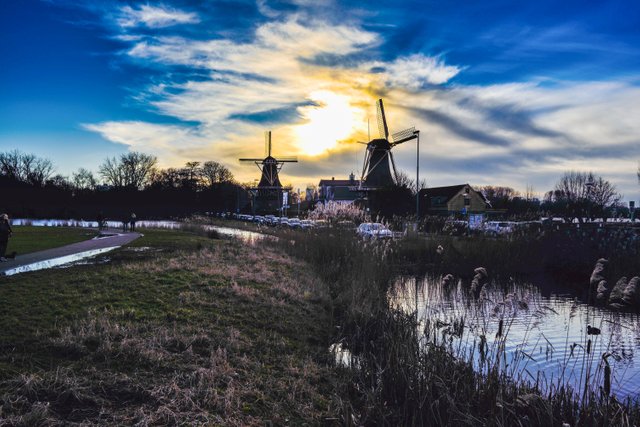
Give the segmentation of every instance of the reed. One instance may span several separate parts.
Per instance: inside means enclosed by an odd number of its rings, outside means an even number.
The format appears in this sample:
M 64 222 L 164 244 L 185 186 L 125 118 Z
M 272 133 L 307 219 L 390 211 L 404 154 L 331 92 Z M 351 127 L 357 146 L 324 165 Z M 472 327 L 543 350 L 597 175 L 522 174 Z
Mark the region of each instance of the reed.
M 482 333 L 465 347 L 460 344 L 463 332 L 470 321 L 479 322 L 475 307 L 485 302 L 476 302 L 458 317 L 444 321 L 428 318 L 421 321 L 415 313 L 399 310 L 389 303 L 394 276 L 409 269 L 471 273 L 479 264 L 506 276 L 523 263 L 532 263 L 531 250 L 543 250 L 526 241 L 510 241 L 491 239 L 460 240 L 449 235 L 430 239 L 405 239 L 397 241 L 363 242 L 347 232 L 330 229 L 308 233 L 282 233 L 276 244 L 289 253 L 310 263 L 328 289 L 332 304 L 335 338 L 342 353 L 338 359 L 345 363 L 349 382 L 350 420 L 363 425 L 564 425 L 634 425 L 640 423 L 640 409 L 637 402 L 629 400 L 622 402 L 610 395 L 611 368 L 603 357 L 590 350 L 585 339 L 584 351 L 572 350 L 573 355 L 566 358 L 566 363 L 581 363 L 583 376 L 579 390 L 565 385 L 562 379 L 550 380 L 540 376 L 527 379 L 518 373 L 526 371 L 529 355 L 522 353 L 514 361 L 515 366 L 508 364 L 505 347 L 516 312 L 504 313 L 505 302 L 493 303 L 491 310 L 503 310 L 495 338 Z M 511 298 L 511 307 L 527 308 L 527 301 Z M 551 347 L 547 346 L 547 352 L 560 351 Z M 439 244 L 445 251 L 438 253 Z M 584 272 L 588 277 L 591 266 Z

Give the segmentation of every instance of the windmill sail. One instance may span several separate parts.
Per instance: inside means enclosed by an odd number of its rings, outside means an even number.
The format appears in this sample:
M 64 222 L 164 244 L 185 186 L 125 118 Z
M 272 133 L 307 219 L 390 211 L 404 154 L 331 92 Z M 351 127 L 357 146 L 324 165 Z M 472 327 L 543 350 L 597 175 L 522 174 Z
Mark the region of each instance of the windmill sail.
M 416 138 L 418 133 L 413 127 L 393 134 L 393 142 L 389 142 L 389 129 L 387 123 L 386 116 L 382 99 L 379 99 L 377 103 L 377 119 L 378 129 L 380 137 L 372 140 L 367 144 L 361 180 L 362 186 L 368 189 L 372 189 L 392 186 L 396 181 L 396 169 L 391 150 L 394 146 Z

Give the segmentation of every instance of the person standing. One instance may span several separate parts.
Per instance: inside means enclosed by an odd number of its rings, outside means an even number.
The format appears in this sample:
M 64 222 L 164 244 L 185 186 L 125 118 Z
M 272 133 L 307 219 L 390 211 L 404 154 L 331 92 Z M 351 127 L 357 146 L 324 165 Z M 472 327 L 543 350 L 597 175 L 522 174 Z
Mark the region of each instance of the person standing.
M 4 262 L 8 260 L 5 257 L 9 237 L 12 235 L 12 230 L 9 222 L 9 218 L 7 214 L 2 214 L 0 217 L 0 262 Z
M 137 218 L 135 213 L 131 213 L 130 220 L 130 231 L 135 232 L 135 228 L 136 218 Z

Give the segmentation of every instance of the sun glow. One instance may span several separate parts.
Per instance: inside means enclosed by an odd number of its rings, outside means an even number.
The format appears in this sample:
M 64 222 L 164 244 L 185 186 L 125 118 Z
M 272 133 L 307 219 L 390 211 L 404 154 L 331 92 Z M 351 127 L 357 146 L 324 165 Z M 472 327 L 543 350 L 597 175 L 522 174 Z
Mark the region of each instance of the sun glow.
M 304 154 L 312 156 L 318 155 L 337 146 L 338 141 L 344 140 L 354 133 L 354 126 L 358 123 L 360 114 L 350 104 L 349 97 L 325 90 L 312 92 L 309 98 L 318 105 L 301 107 L 299 110 L 306 123 L 295 127 L 295 133 L 298 145 Z

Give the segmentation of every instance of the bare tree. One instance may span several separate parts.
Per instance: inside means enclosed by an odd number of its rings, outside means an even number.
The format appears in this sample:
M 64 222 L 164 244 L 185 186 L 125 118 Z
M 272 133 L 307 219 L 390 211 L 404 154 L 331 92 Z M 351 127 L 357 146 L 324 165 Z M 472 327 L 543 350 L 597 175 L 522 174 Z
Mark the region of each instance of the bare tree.
M 0 173 L 4 176 L 12 179 L 21 180 L 20 163 L 21 153 L 17 150 L 12 151 L 0 153 Z
M 396 174 L 396 186 L 403 187 L 409 189 L 415 196 L 416 189 L 415 180 L 409 177 L 409 175 L 402 171 L 398 171 Z M 428 188 L 426 179 L 421 179 L 419 185 L 419 190 Z
M 139 189 L 143 187 L 148 181 L 151 176 L 157 162 L 157 157 L 137 152 L 130 152 L 123 154 L 118 158 L 107 158 L 100 167 L 99 172 L 106 182 L 115 187 L 127 187 Z
M 566 220 L 572 221 L 577 218 L 581 223 L 584 217 L 600 217 L 605 218 L 607 210 L 610 206 L 617 204 L 620 200 L 622 196 L 618 193 L 615 186 L 605 179 L 590 172 L 582 172 L 570 171 L 565 173 L 557 183 L 552 191 L 547 193 L 546 200 L 556 205 L 556 210 L 564 216 Z
M 170 168 L 166 169 L 154 169 L 150 175 L 149 180 L 149 186 L 153 188 L 160 189 L 168 189 L 179 188 L 182 184 L 181 170 L 174 168 Z
M 27 169 L 25 164 L 25 173 L 27 178 L 27 182 L 38 186 L 42 186 L 48 181 L 52 174 L 54 169 L 53 164 L 47 159 L 38 158 L 34 156 L 29 158 L 28 169 Z
M 496 209 L 506 209 L 509 203 L 514 197 L 518 197 L 520 195 L 517 191 L 510 187 L 500 186 L 484 186 L 477 189 L 484 194 L 485 198 L 490 202 L 492 207 Z
M 9 152 L 0 153 L 0 174 L 9 178 L 39 186 L 43 186 L 47 180 L 51 177 L 54 169 L 53 165 L 50 160 L 38 157 L 33 154 L 26 154 L 16 150 Z
M 97 182 L 92 172 L 84 168 L 79 168 L 78 171 L 72 174 L 72 183 L 75 188 L 79 190 L 92 190 L 96 188 Z
M 184 168 L 181 170 L 182 180 L 182 186 L 190 189 L 195 190 L 199 187 L 203 177 L 202 170 L 199 166 L 200 162 L 196 161 L 192 161 L 186 163 Z
M 60 174 L 56 174 L 48 179 L 45 184 L 50 187 L 55 187 L 59 189 L 66 190 L 72 190 L 72 185 L 66 177 Z
M 618 193 L 616 187 L 608 181 L 599 176 L 591 176 L 590 178 L 593 185 L 592 189 L 588 193 L 588 202 L 590 206 L 588 213 L 591 219 L 595 217 L 606 219 L 608 208 L 618 205 L 622 198 L 622 194 Z
M 202 176 L 208 186 L 211 187 L 218 183 L 229 182 L 233 181 L 234 178 L 233 175 L 229 169 L 223 165 L 217 162 L 213 161 L 208 161 L 203 164 L 201 171 L 202 171 Z
M 528 201 L 532 201 L 537 198 L 537 196 L 534 188 L 532 184 L 527 184 L 526 186 L 524 198 Z

